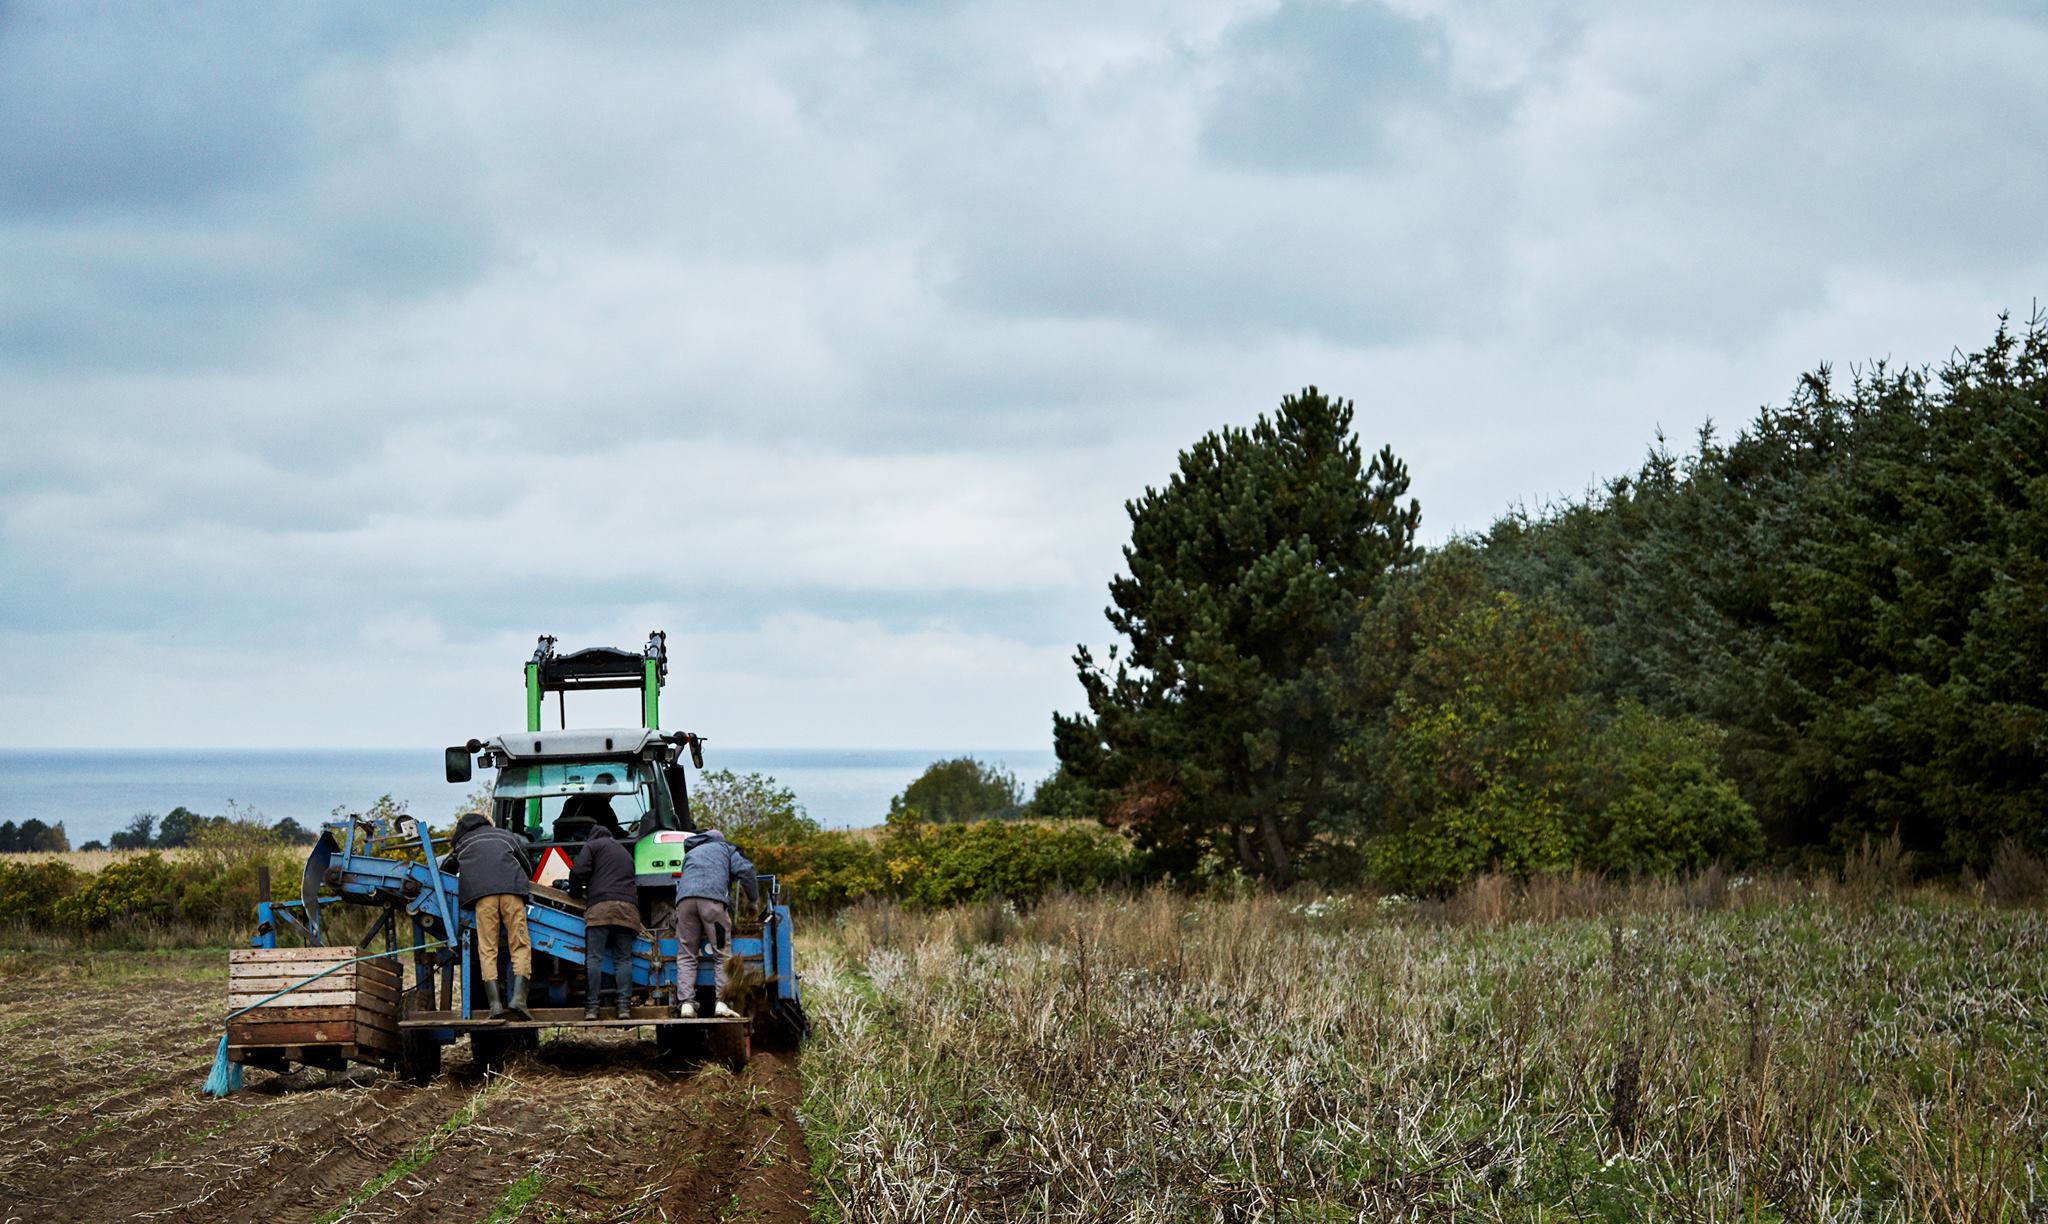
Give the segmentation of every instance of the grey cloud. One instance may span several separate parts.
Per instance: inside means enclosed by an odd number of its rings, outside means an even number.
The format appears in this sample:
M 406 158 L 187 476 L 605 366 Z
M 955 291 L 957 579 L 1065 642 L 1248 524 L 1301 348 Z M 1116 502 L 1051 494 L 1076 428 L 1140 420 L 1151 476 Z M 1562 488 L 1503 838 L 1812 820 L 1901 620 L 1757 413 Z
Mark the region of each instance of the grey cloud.
M 2028 153 L 2030 133 L 2048 125 L 2048 98 L 2027 86 L 2019 63 L 2048 55 L 2048 28 L 1918 10 L 1879 14 L 1854 22 L 1817 21 L 1814 14 L 1764 6 L 1733 22 L 1725 12 L 1655 18 L 1628 10 L 1577 44 L 1518 112 L 1508 146 L 1524 185 L 1508 230 L 1528 288 L 1545 294 L 1545 327 L 1631 336 L 1694 337 L 1733 346 L 1767 334 L 1789 315 L 1821 308 L 1846 274 L 1984 275 L 2048 255 L 2048 237 L 2023 218 L 2048 189 L 2048 165 Z
M 287 170 L 299 155 L 304 122 L 290 111 L 288 92 L 294 57 L 269 54 L 227 23 L 189 22 L 169 8 L 126 10 L 79 5 L 12 8 L 0 16 L 0 165 L 0 212 L 21 216 L 138 209 L 158 212 L 200 204 Z
M 1394 12 L 1375 0 L 1311 0 L 1286 4 L 1237 28 L 1215 57 L 1227 65 L 1225 79 L 1204 120 L 1202 138 L 1204 153 L 1226 163 L 1254 169 L 1285 171 L 1369 171 L 1382 167 L 1394 152 L 1388 127 L 1406 111 L 1464 107 L 1472 117 L 1496 118 L 1499 102 L 1482 96 L 1460 97 L 1451 82 L 1449 47 L 1436 20 Z
M 394 128 L 386 75 L 390 58 L 427 39 L 404 26 L 380 26 L 338 6 L 158 10 L 81 6 L 20 6 L 0 19 L 0 222 L 0 353 L 19 367 L 66 365 L 95 370 L 233 367 L 275 356 L 278 327 L 292 320 L 430 292 L 477 276 L 491 255 L 493 232 L 465 168 L 464 151 Z

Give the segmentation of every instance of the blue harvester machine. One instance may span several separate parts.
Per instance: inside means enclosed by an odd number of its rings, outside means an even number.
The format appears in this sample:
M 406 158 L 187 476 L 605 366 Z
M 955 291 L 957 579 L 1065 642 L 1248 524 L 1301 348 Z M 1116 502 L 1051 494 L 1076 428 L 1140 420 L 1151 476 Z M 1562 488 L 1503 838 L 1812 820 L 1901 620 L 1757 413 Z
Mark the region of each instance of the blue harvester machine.
M 560 655 L 545 635 L 526 667 L 526 731 L 446 749 L 447 781 L 470 783 L 474 764 L 496 772 L 489 808 L 493 822 L 528 838 L 543 880 L 574 856 L 595 824 L 606 823 L 634 853 L 644 932 L 633 944 L 630 1018 L 583 1020 L 585 928 L 581 902 L 538 882 L 526 908 L 534 962 L 528 1021 L 491 1022 L 482 1013 L 473 915 L 458 906 L 456 877 L 439 869 L 448 841 L 412 817 L 352 817 L 327 824 L 306 862 L 298 901 L 274 901 L 264 877 L 252 947 L 232 953 L 227 1054 L 232 1062 L 282 1071 L 294 1063 L 339 1068 L 351 1061 L 383 1066 L 421 1085 L 438 1073 L 443 1047 L 467 1035 L 476 1061 L 487 1068 L 536 1043 L 541 1028 L 652 1028 L 660 1053 L 744 1064 L 754 1044 L 790 1049 L 806 1033 L 787 906 L 773 875 L 762 876 L 765 918 L 735 904 L 729 993 L 741 1019 L 711 1018 L 712 969 L 705 960 L 692 984 L 701 1018 L 679 1019 L 671 910 L 686 839 L 693 830 L 683 759 L 702 769 L 702 737 L 658 730 L 659 696 L 667 670 L 665 635 L 655 631 L 639 653 L 602 646 Z M 643 727 L 567 729 L 566 693 L 572 689 L 639 689 Z M 336 923 L 336 904 L 378 909 L 361 935 L 338 947 L 325 942 Z M 562 704 L 561 727 L 544 731 L 541 715 L 549 692 Z M 603 983 L 617 980 L 608 960 Z

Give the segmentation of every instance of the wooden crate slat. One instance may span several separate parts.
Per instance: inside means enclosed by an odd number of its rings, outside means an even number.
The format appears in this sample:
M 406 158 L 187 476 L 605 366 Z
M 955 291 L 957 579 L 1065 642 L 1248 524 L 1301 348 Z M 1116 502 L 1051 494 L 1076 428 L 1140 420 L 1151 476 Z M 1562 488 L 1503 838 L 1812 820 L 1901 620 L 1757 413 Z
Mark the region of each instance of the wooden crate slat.
M 261 1048 L 278 1049 L 296 1045 L 351 1045 L 390 1052 L 397 1050 L 397 1032 L 377 1028 L 351 1020 L 246 1024 L 236 1021 L 228 1026 L 229 1047 L 249 1049 Z
M 279 1004 L 255 1009 L 236 1018 L 235 1023 L 322 1022 L 355 1020 L 361 1009 L 355 1004 L 330 1005 L 305 1007 L 286 1005 L 291 996 L 287 996 L 286 1000 L 280 1000 Z
M 363 982 L 381 985 L 394 985 L 398 979 L 396 974 L 371 971 L 364 972 L 364 966 L 357 965 L 328 970 L 319 965 L 263 964 L 231 967 L 230 982 L 300 981 L 318 974 L 320 981 Z
M 395 984 L 382 980 L 350 978 L 345 972 L 307 981 L 305 977 L 256 977 L 231 979 L 228 986 L 231 994 L 262 996 L 297 987 L 287 998 L 308 992 L 354 992 L 386 1002 L 395 1002 L 399 991 Z
M 320 984 L 280 995 L 273 991 L 233 989 L 228 996 L 229 1012 L 254 1007 L 300 1010 L 298 1009 L 351 1005 L 382 1014 L 395 1015 L 401 1008 L 395 999 L 347 989 L 322 989 Z
M 236 1021 L 229 1025 L 228 1035 L 230 1045 L 279 1047 L 294 1045 L 354 1044 L 357 1027 L 353 1021 L 247 1024 Z
M 260 1004 L 267 1006 L 284 1005 L 286 1000 L 291 1000 L 291 1007 L 357 1006 L 360 1001 L 355 991 L 317 991 L 310 988 L 292 993 L 272 1002 L 266 1002 L 273 992 L 263 991 L 229 993 L 227 1010 L 234 1011 Z
M 235 1018 L 234 1023 L 262 1024 L 266 1023 L 341 1022 L 354 1022 L 387 1031 L 397 1031 L 397 1014 L 393 1011 L 363 1006 L 357 1003 L 300 1007 L 272 1005 L 246 1011 Z
M 247 948 L 230 949 L 230 965 L 250 963 L 289 962 L 310 962 L 333 963 L 369 955 L 357 945 L 313 947 Z
M 249 973 L 230 974 L 229 985 L 234 990 L 282 989 L 311 979 L 311 988 L 328 989 L 355 988 L 359 982 L 375 985 L 383 984 L 381 979 L 360 978 L 348 969 L 316 976 L 312 973 L 269 974 Z
M 330 976 L 359 975 L 395 979 L 401 975 L 401 967 L 390 958 L 359 960 L 353 949 L 253 949 L 232 951 L 230 955 L 230 977 L 285 976 L 302 977 L 340 965 Z M 285 957 L 278 954 L 288 952 L 319 952 L 319 957 Z M 266 954 L 260 957 L 242 955 L 246 952 Z
M 324 970 L 333 969 L 329 976 L 357 975 L 395 980 L 402 975 L 402 967 L 389 959 L 357 960 L 352 957 L 323 957 L 315 959 L 248 959 L 231 953 L 230 977 L 287 976 L 302 977 Z M 324 952 L 328 949 L 314 949 Z

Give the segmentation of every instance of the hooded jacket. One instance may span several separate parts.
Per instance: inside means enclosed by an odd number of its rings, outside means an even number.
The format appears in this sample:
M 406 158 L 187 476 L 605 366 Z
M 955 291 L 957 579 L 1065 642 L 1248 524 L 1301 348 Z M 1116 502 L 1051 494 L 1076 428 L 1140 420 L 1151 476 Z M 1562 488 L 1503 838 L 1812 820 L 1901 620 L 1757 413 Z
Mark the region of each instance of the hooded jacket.
M 513 832 L 495 827 L 483 813 L 471 812 L 461 817 L 457 824 L 452 852 L 441 860 L 442 870 L 456 873 L 460 880 L 459 904 L 472 908 L 479 899 L 493 895 L 529 896 L 533 866 L 525 840 Z
M 692 898 L 703 898 L 725 903 L 729 901 L 731 884 L 737 880 L 751 903 L 759 905 L 759 890 L 754 867 L 739 849 L 725 840 L 718 830 L 707 830 L 692 835 L 684 844 L 684 860 L 676 890 L 677 903 Z
M 566 889 L 569 895 L 584 897 L 590 906 L 609 901 L 623 902 L 637 906 L 638 895 L 633 854 L 615 838 L 609 828 L 601 824 L 591 827 L 587 840 L 572 865 Z

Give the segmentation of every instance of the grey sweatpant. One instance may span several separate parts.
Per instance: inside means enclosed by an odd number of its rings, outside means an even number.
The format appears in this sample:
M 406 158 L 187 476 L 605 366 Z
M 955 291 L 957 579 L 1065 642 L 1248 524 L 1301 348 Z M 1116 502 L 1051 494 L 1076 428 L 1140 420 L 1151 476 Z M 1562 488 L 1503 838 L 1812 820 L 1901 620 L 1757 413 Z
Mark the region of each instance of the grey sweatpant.
M 713 967 L 717 998 L 725 999 L 727 983 L 726 960 L 730 950 L 731 922 L 725 903 L 705 898 L 685 898 L 678 902 L 674 914 L 677 945 L 678 1002 L 694 999 L 698 968 L 700 944 L 706 945 Z

